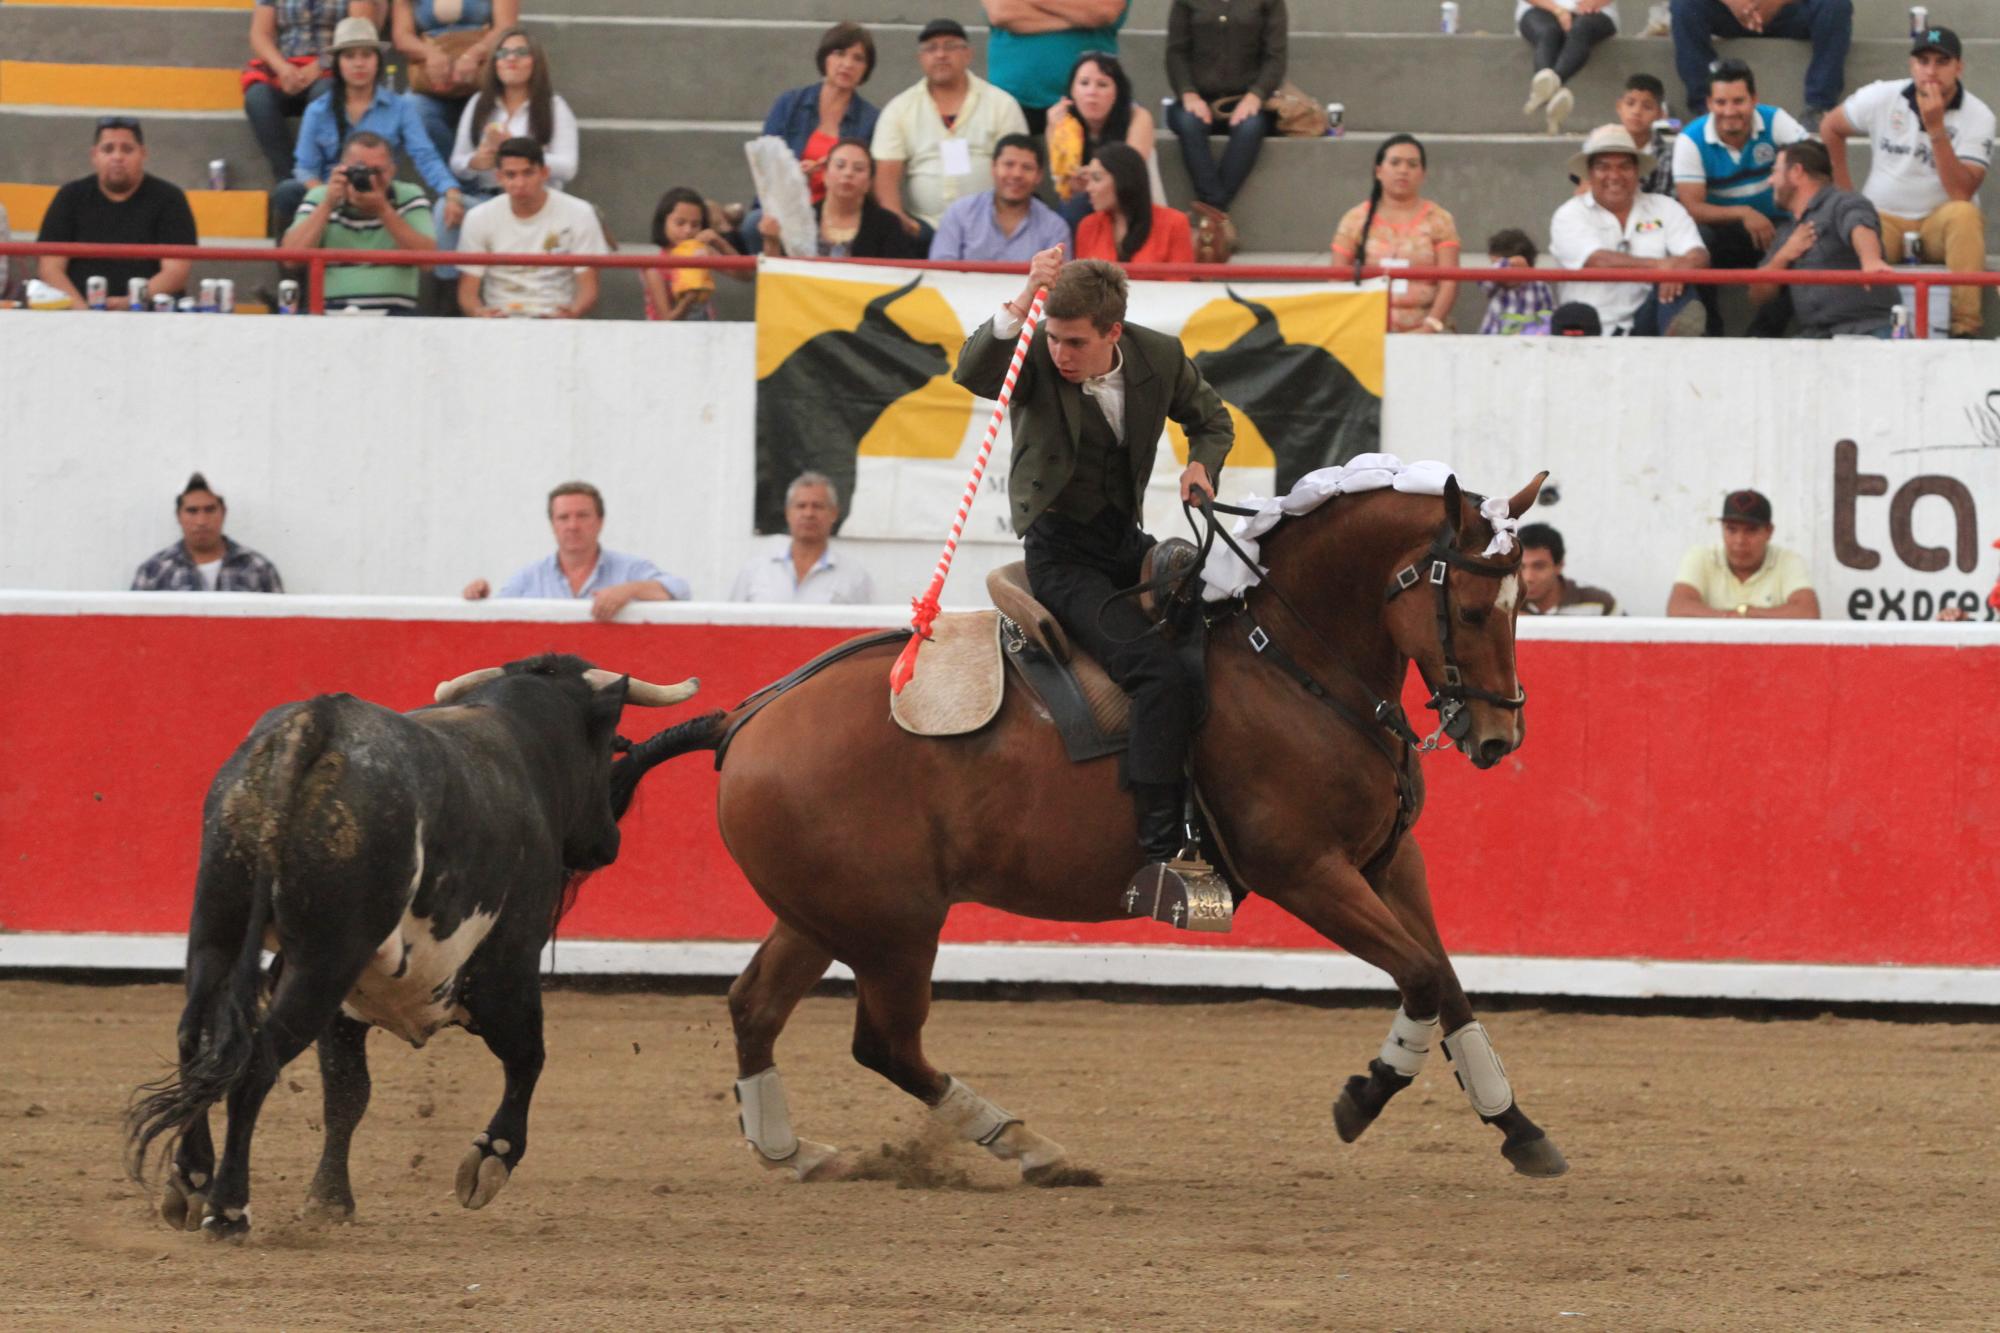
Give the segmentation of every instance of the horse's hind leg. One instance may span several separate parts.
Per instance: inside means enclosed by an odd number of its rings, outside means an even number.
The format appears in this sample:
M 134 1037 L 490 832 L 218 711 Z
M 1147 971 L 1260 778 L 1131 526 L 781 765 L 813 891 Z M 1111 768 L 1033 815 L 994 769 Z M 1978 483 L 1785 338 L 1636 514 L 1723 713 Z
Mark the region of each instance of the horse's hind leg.
M 775 925 L 729 992 L 729 1008 L 736 1041 L 739 1077 L 735 1085 L 741 1130 L 758 1161 L 769 1169 L 791 1169 L 801 1181 L 836 1178 L 844 1169 L 835 1147 L 798 1138 L 792 1130 L 784 1085 L 774 1062 L 774 1044 L 796 1006 L 825 973 L 832 956 L 780 921 Z
M 936 1121 L 956 1136 L 981 1146 L 998 1159 L 1016 1163 L 1027 1183 L 1046 1186 L 1099 1183 L 1095 1173 L 1069 1167 L 1065 1150 L 973 1091 L 968 1085 L 930 1065 L 922 1051 L 921 1034 L 931 1003 L 930 972 L 937 946 L 934 938 L 921 951 L 907 950 L 856 972 L 858 999 L 853 1051 L 856 1060 L 928 1105 Z
M 1560 1176 L 1569 1168 L 1560 1150 L 1515 1102 L 1512 1087 L 1485 1028 L 1476 1019 L 1440 939 L 1433 915 L 1422 854 L 1413 840 L 1406 840 L 1382 880 L 1379 894 L 1409 936 L 1433 955 L 1438 965 L 1436 1017 L 1424 1024 L 1410 1019 L 1407 996 L 1378 1059 L 1371 1063 L 1368 1076 L 1350 1079 L 1336 1106 L 1336 1121 L 1344 1140 L 1353 1141 L 1394 1093 L 1409 1084 L 1428 1049 L 1428 1037 L 1442 1028 L 1445 1052 L 1477 1115 L 1504 1132 L 1503 1154 L 1521 1174 L 1540 1177 Z

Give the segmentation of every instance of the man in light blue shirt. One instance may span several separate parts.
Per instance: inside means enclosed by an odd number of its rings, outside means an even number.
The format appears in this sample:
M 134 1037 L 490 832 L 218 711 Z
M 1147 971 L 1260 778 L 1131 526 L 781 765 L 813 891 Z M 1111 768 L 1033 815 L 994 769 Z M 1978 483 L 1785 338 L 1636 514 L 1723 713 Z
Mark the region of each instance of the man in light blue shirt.
M 838 490 L 830 478 L 810 470 L 795 478 L 787 489 L 785 510 L 789 539 L 752 558 L 737 575 L 731 594 L 731 601 L 771 603 L 867 605 L 874 601 L 873 582 L 867 570 L 830 539 L 840 514 Z
M 496 593 L 503 598 L 590 599 L 593 619 L 610 621 L 632 601 L 688 600 L 692 591 L 685 580 L 662 572 L 651 560 L 603 548 L 599 542 L 604 518 L 603 497 L 596 487 L 584 481 L 569 481 L 555 487 L 548 497 L 548 515 L 558 551 L 513 573 Z M 479 600 L 495 594 L 484 578 L 469 583 L 462 593 L 467 600 Z
M 928 257 L 933 260 L 1027 263 L 1036 253 L 1057 245 L 1070 246 L 1071 231 L 1064 219 L 1033 196 L 1044 174 L 1036 142 L 1024 134 L 1008 134 L 997 140 L 991 167 L 994 188 L 956 201 L 941 216 Z

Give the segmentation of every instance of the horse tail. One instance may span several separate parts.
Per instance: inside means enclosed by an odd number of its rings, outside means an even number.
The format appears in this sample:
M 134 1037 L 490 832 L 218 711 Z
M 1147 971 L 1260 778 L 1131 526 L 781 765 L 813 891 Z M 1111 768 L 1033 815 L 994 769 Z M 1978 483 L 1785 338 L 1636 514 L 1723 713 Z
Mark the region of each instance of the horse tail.
M 218 823 L 208 835 L 229 837 L 236 845 L 217 860 L 232 860 L 232 852 L 251 862 L 247 919 L 233 959 L 221 968 L 191 948 L 187 980 L 188 997 L 179 1025 L 180 1062 L 177 1071 L 137 1089 L 126 1119 L 129 1172 L 142 1180 L 149 1148 L 163 1135 L 175 1141 L 240 1083 L 251 1061 L 258 1029 L 263 941 L 273 915 L 273 888 L 279 873 L 279 847 L 293 799 L 305 774 L 323 753 L 333 730 L 332 699 L 320 698 L 300 706 L 255 745 L 236 784 L 224 798 Z M 203 883 L 197 885 L 196 910 L 220 888 L 205 854 Z
M 723 712 L 715 711 L 668 728 L 631 747 L 611 768 L 611 802 L 614 819 L 622 820 L 632 802 L 639 782 L 654 767 L 680 755 L 700 751 L 715 751 L 719 746 L 725 733 Z

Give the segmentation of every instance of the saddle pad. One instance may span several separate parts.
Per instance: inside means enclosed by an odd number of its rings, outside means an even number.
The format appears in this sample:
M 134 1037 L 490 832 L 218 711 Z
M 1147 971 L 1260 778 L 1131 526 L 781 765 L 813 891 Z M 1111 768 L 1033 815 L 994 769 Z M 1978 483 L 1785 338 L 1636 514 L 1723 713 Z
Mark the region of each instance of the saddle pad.
M 941 614 L 933 624 L 933 637 L 919 648 L 914 674 L 900 693 L 890 692 L 891 715 L 902 728 L 916 735 L 937 737 L 961 735 L 979 730 L 991 721 L 1001 706 L 1005 681 L 997 611 Z

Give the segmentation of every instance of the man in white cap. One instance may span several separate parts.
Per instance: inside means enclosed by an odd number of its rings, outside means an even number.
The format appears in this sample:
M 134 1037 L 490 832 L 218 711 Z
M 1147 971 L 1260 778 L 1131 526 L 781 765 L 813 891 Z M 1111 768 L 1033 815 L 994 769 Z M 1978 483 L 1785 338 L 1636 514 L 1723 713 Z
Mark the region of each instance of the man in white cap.
M 1571 269 L 1668 268 L 1704 269 L 1710 260 L 1694 221 L 1682 204 L 1666 196 L 1641 192 L 1640 180 L 1655 167 L 1654 156 L 1640 147 L 1621 124 L 1597 127 L 1570 163 L 1571 173 L 1588 181 L 1590 190 L 1565 202 L 1552 216 L 1550 252 L 1560 266 Z M 1679 282 L 1659 283 L 1603 281 L 1563 283 L 1561 299 L 1595 307 L 1607 336 L 1702 336 L 1707 321 L 1691 287 Z

